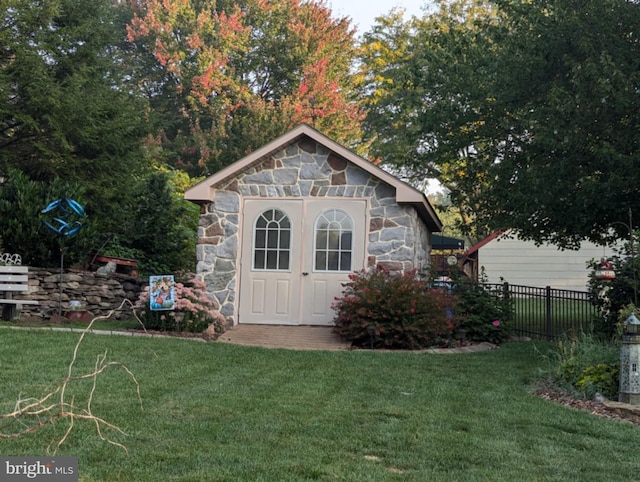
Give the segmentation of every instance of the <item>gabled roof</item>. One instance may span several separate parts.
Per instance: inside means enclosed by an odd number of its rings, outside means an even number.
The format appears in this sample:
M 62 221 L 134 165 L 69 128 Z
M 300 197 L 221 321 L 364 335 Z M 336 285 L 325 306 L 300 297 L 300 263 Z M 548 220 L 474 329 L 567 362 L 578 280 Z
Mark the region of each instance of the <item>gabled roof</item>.
M 301 124 L 279 137 L 241 159 L 221 170 L 189 189 L 185 193 L 185 199 L 199 203 L 213 201 L 216 186 L 232 177 L 236 174 L 262 161 L 271 155 L 307 137 L 322 145 L 329 150 L 394 188 L 396 193 L 396 203 L 413 205 L 427 226 L 433 231 L 441 231 L 442 224 L 433 208 L 424 194 L 416 189 L 327 137 L 306 124 Z
M 465 256 L 467 257 L 476 252 L 481 248 L 497 238 L 506 232 L 505 230 L 499 230 L 492 233 L 488 236 L 474 245 L 465 252 Z

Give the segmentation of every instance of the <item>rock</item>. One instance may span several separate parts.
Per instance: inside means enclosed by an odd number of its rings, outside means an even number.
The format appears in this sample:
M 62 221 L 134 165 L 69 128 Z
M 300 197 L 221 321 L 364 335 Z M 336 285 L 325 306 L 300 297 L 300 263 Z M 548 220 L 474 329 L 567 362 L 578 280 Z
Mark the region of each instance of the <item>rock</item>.
M 601 393 L 597 392 L 596 392 L 594 396 L 594 401 L 598 402 L 599 403 L 603 403 L 607 401 L 607 398 L 602 395 Z
M 105 276 L 110 276 L 116 272 L 116 270 L 117 266 L 115 262 L 111 261 L 109 261 L 106 265 L 99 268 L 96 270 L 97 275 Z

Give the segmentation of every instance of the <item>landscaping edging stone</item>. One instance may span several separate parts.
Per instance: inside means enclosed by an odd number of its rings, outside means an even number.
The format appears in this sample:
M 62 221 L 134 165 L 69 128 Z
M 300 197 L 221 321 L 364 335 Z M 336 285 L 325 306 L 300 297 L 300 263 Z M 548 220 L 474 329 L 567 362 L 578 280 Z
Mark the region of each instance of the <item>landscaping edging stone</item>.
M 0 327 L 1 328 L 8 328 L 16 330 L 31 331 L 44 331 L 63 332 L 76 333 L 80 334 L 84 332 L 91 334 L 125 336 L 138 337 L 179 339 L 200 341 L 205 342 L 210 341 L 202 337 L 195 336 L 191 337 L 170 335 L 162 334 L 154 332 L 134 331 L 99 330 L 95 329 L 88 330 L 81 328 L 48 327 L 31 327 L 9 326 L 7 327 Z
M 618 410 L 640 417 L 640 407 L 621 402 L 607 400 L 601 403 L 606 407 L 614 410 Z
M 177 338 L 204 341 L 215 341 L 206 337 L 192 336 L 182 336 L 179 334 L 170 335 L 156 332 L 147 332 L 139 330 L 124 331 L 108 330 L 97 330 L 93 329 L 87 330 L 83 328 L 47 327 L 39 327 L 9 326 L 5 328 L 30 331 L 45 330 L 60 332 L 82 333 L 86 331 L 87 333 L 103 335 L 134 336 L 162 338 Z M 454 354 L 475 353 L 497 349 L 499 346 L 486 342 L 461 347 L 451 348 L 432 348 L 420 350 L 406 350 L 405 352 L 420 354 Z M 252 346 L 267 348 L 290 349 L 296 349 L 291 347 L 261 346 L 258 344 L 252 344 Z M 373 350 L 363 349 L 340 348 L 342 350 L 349 351 L 370 352 Z M 376 349 L 375 352 L 386 353 L 400 352 L 403 350 L 390 350 Z M 240 343 L 229 340 L 220 340 L 221 343 L 226 343 L 244 345 L 244 343 Z

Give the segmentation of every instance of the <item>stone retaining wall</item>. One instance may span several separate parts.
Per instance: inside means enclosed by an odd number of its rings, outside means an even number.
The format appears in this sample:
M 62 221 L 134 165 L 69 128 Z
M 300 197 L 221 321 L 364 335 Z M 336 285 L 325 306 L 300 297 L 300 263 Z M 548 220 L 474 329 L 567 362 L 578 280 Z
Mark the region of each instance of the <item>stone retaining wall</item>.
M 116 274 L 108 276 L 89 271 L 69 270 L 62 274 L 62 294 L 60 290 L 60 273 L 51 270 L 29 267 L 29 293 L 15 297 L 38 301 L 39 305 L 22 305 L 22 314 L 47 317 L 57 312 L 61 300 L 62 312 L 68 310 L 70 300 L 79 300 L 86 306 L 86 310 L 90 312 L 95 316 L 105 315 L 119 307 L 125 298 L 135 303 L 141 290 L 148 285 L 148 280 L 123 276 Z M 114 318 L 126 317 L 130 308 L 126 305 L 123 312 L 114 313 Z

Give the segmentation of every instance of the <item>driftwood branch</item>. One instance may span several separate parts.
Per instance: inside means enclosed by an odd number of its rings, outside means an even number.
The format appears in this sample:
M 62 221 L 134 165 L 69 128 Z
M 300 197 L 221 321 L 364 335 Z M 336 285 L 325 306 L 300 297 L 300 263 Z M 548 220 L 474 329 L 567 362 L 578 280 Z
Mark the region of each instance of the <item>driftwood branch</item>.
M 94 317 L 86 328 L 82 332 L 74 348 L 71 361 L 68 366 L 67 375 L 54 389 L 40 398 L 32 397 L 23 399 L 20 395 L 12 412 L 0 414 L 0 439 L 13 439 L 32 433 L 60 419 L 67 421 L 68 425 L 64 435 L 55 443 L 54 455 L 69 436 L 73 429 L 76 421 L 90 421 L 95 425 L 96 433 L 101 440 L 118 447 L 127 452 L 127 447 L 103 434 L 105 428 L 123 435 L 127 435 L 121 428 L 95 415 L 92 410 L 92 405 L 96 392 L 98 376 L 105 372 L 108 368 L 115 367 L 122 369 L 135 384 L 137 397 L 143 410 L 142 398 L 138 381 L 133 373 L 124 364 L 113 361 L 107 361 L 107 350 L 97 356 L 92 372 L 74 376 L 74 371 L 80 346 L 86 334 L 90 332 L 95 321 L 111 317 L 116 310 L 121 310 L 126 303 L 132 306 L 130 300 L 124 300 L 117 309 L 111 311 L 106 315 Z M 68 387 L 75 381 L 92 379 L 86 405 L 82 408 L 75 405 L 73 397 L 69 402 L 66 397 Z M 133 314 L 140 323 L 144 327 L 133 310 Z M 52 448 L 50 444 L 48 451 Z

